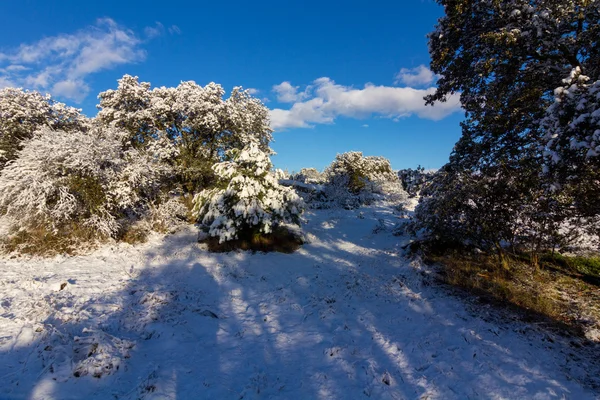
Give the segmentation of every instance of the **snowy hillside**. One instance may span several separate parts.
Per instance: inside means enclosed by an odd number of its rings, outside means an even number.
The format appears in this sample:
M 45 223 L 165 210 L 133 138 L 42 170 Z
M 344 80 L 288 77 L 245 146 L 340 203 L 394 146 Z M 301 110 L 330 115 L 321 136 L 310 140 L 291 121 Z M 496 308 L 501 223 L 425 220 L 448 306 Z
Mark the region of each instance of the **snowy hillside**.
M 401 248 L 409 239 L 394 237 L 390 231 L 399 218 L 391 208 L 382 205 L 350 210 L 320 210 L 308 212 L 305 229 L 309 242 L 294 254 L 230 253 L 212 254 L 196 242 L 197 231 L 192 227 L 170 236 L 154 235 L 148 243 L 134 247 L 124 244 L 103 247 L 90 255 L 49 259 L 16 258 L 0 260 L 0 399 L 110 399 L 184 399 L 191 398 L 236 399 L 302 398 L 313 399 L 470 399 L 481 398 L 598 399 L 599 381 L 598 348 L 582 347 L 573 339 L 563 338 L 523 322 L 495 323 L 494 310 L 452 297 L 433 283 L 430 272 L 417 261 L 406 260 Z

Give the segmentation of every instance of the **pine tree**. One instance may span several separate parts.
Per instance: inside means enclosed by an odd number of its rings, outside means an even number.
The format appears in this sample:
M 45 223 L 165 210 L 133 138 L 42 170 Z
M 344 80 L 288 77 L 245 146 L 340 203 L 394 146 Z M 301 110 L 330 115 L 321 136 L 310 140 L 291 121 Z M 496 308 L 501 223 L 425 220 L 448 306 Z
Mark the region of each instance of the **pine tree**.
M 582 210 L 573 211 L 573 186 L 563 180 L 561 190 L 549 190 L 553 178 L 542 173 L 547 125 L 541 121 L 560 107 L 550 107 L 554 101 L 554 91 L 575 68 L 594 79 L 598 79 L 600 55 L 596 41 L 600 36 L 598 3 L 592 0 L 569 1 L 547 0 L 526 1 L 522 0 L 501 1 L 439 0 L 445 9 L 445 14 L 429 37 L 432 71 L 441 76 L 435 93 L 426 97 L 426 102 L 443 101 L 451 94 L 459 93 L 467 117 L 462 125 L 462 135 L 442 173 L 436 176 L 416 217 L 437 237 L 459 227 L 468 239 L 478 239 L 498 232 L 497 236 L 485 241 L 497 244 L 511 237 L 540 247 L 545 240 L 552 242 L 560 224 L 581 216 Z M 555 127 L 568 136 L 568 124 L 564 118 Z M 476 207 L 468 207 L 452 200 L 450 196 L 463 199 Z M 594 189 L 581 194 L 590 200 Z M 432 213 L 445 218 L 428 218 L 425 213 Z M 582 165 L 580 156 L 578 171 L 590 170 Z M 598 187 L 598 179 L 587 182 Z
M 287 188 L 280 185 L 271 170 L 272 164 L 268 153 L 264 151 L 258 143 L 252 142 L 241 150 L 235 149 L 229 151 L 227 157 L 231 160 L 215 164 L 213 168 L 216 174 L 223 181 L 223 187 L 204 190 L 195 196 L 193 214 L 202 227 L 211 237 L 218 237 L 220 243 L 237 239 L 247 239 L 257 234 L 262 235 L 270 234 L 277 227 L 283 223 L 293 223 L 299 225 L 304 203 L 292 188 Z

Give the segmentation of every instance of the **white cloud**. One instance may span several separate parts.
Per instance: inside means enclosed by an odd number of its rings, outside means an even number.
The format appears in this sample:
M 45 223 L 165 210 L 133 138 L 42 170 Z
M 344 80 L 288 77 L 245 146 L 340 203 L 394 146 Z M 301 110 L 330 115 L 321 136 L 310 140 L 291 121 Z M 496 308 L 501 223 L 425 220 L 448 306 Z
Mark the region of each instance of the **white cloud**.
M 149 26 L 143 29 L 146 36 L 147 37 L 151 39 L 160 36 L 164 33 L 165 29 L 162 23 L 158 22 L 156 22 L 154 26 Z
M 42 39 L 34 43 L 21 45 L 0 55 L 0 82 L 11 82 L 11 84 L 39 90 L 46 90 L 55 95 L 81 101 L 90 90 L 86 80 L 89 75 L 124 64 L 139 62 L 145 59 L 146 53 L 141 47 L 142 42 L 134 32 L 119 25 L 109 17 L 97 20 L 96 24 L 72 34 L 62 34 Z M 150 29 L 158 29 L 163 26 L 158 23 Z
M 23 83 L 27 86 L 35 89 L 42 88 L 48 88 L 51 84 L 54 76 L 60 75 L 62 71 L 61 67 L 55 66 L 49 66 L 40 71 L 31 73 L 23 77 Z
M 360 127 L 367 128 L 370 126 L 368 124 L 364 124 Z
M 77 101 L 82 101 L 86 97 L 90 90 L 89 86 L 83 81 L 79 80 L 64 80 L 56 83 L 52 86 L 52 93 L 57 96 L 61 96 L 67 98 Z
M 14 87 L 15 85 L 15 83 L 11 81 L 7 78 L 0 76 L 0 89 L 2 89 L 8 87 Z
M 15 64 L 14 65 L 10 65 L 4 69 L 7 71 L 10 72 L 16 72 L 28 70 L 29 68 L 26 67 L 21 65 Z
M 431 85 L 436 79 L 436 76 L 430 69 L 423 65 L 419 65 L 419 66 L 412 69 L 402 68 L 398 74 L 396 74 L 394 83 L 399 84 L 403 84 L 407 86 L 413 87 L 415 86 L 419 87 Z
M 415 115 L 422 119 L 439 120 L 461 109 L 458 95 L 451 96 L 446 103 L 437 103 L 433 106 L 426 106 L 423 97 L 434 92 L 435 88 L 422 89 L 379 86 L 368 84 L 361 89 L 339 85 L 329 78 L 323 77 L 314 81 L 311 87 L 313 94 L 310 99 L 303 101 L 297 101 L 288 109 L 274 109 L 270 111 L 271 126 L 275 129 L 296 128 L 306 128 L 322 123 L 333 123 L 336 118 L 341 116 L 359 119 L 365 118 L 375 115 L 393 119 Z
M 274 109 L 270 111 L 270 116 L 271 126 L 273 129 L 292 128 L 303 128 L 312 127 L 311 123 L 332 123 L 335 117 L 334 115 L 330 115 L 324 110 L 322 108 L 325 102 L 322 98 L 317 97 L 304 102 L 298 102 L 293 105 L 291 109 L 287 110 L 279 109 Z
M 168 28 L 169 33 L 172 34 L 181 34 L 182 32 L 180 28 L 176 25 L 172 25 L 172 26 Z
M 284 103 L 291 103 L 302 100 L 309 96 L 310 86 L 306 88 L 305 92 L 298 92 L 299 86 L 292 86 L 289 81 L 285 81 L 280 84 L 273 86 L 273 92 L 275 92 L 277 96 L 277 101 Z
M 255 95 L 259 93 L 261 91 L 255 88 L 249 88 L 247 89 L 246 89 L 250 95 Z

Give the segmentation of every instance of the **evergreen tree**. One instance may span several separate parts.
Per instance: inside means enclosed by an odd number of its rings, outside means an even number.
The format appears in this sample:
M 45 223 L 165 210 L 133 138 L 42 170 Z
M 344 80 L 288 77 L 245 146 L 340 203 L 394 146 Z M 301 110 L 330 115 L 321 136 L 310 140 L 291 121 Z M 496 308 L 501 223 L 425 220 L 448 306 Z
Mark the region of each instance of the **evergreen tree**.
M 459 93 L 467 116 L 462 125 L 462 137 L 456 145 L 447 166 L 436 177 L 424 200 L 417 210 L 417 225 L 428 228 L 435 237 L 450 232 L 459 225 L 466 238 L 480 239 L 497 244 L 507 240 L 535 243 L 534 248 L 542 247 L 545 241 L 554 242 L 561 223 L 582 216 L 582 210 L 572 210 L 573 192 L 564 186 L 559 190 L 549 190 L 549 176 L 542 174 L 544 140 L 547 127 L 540 121 L 559 109 L 550 107 L 554 100 L 554 91 L 573 70 L 585 71 L 586 75 L 597 77 L 600 70 L 598 45 L 600 12 L 597 2 L 592 0 L 570 1 L 545 0 L 527 1 L 519 0 L 501 1 L 439 0 L 445 9 L 445 14 L 429 37 L 433 72 L 441 76 L 435 93 L 426 97 L 426 102 L 443 101 L 451 94 Z M 568 136 L 568 124 L 560 123 L 557 128 Z M 463 199 L 465 204 L 452 200 L 450 196 Z M 595 191 L 586 191 L 588 196 Z M 598 185 L 597 180 L 590 185 Z
M 241 150 L 235 149 L 229 151 L 227 157 L 231 160 L 215 164 L 213 168 L 216 174 L 223 181 L 223 187 L 204 190 L 195 196 L 193 214 L 205 231 L 212 237 L 218 237 L 220 243 L 237 239 L 250 239 L 254 234 L 265 235 L 270 233 L 278 226 L 283 223 L 299 224 L 304 205 L 302 200 L 293 189 L 281 186 L 271 171 L 272 165 L 269 155 L 256 143 L 250 143 Z

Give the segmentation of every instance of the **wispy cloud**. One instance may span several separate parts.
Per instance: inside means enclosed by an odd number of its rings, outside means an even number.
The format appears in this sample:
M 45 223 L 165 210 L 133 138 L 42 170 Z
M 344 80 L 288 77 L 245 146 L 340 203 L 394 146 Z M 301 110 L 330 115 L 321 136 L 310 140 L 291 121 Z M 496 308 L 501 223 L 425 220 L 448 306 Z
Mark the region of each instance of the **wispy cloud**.
M 30 44 L 23 44 L 0 54 L 0 85 L 20 86 L 32 89 L 48 91 L 55 95 L 78 101 L 83 100 L 90 90 L 86 80 L 89 75 L 121 65 L 143 61 L 147 53 L 142 49 L 143 41 L 132 31 L 119 25 L 111 18 L 101 18 L 93 25 L 72 34 L 63 34 L 45 38 Z M 158 29 L 163 25 L 159 23 L 153 29 Z
M 180 28 L 176 25 L 172 25 L 168 28 L 168 32 L 171 34 L 181 34 L 182 32 Z
M 289 109 L 276 108 L 270 111 L 271 126 L 275 129 L 296 128 L 308 128 L 318 124 L 333 123 L 337 117 L 343 116 L 351 118 L 362 119 L 375 115 L 395 119 L 415 115 L 420 118 L 432 120 L 440 120 L 459 110 L 460 106 L 458 95 L 451 96 L 445 103 L 438 103 L 433 106 L 426 106 L 423 97 L 434 92 L 436 88 L 420 89 L 405 87 L 375 86 L 369 83 L 360 89 L 337 84 L 328 77 L 323 77 L 316 80 L 303 92 L 307 98 L 300 98 L 296 96 L 296 100 Z M 298 94 L 298 87 L 294 87 L 287 81 L 275 87 L 292 88 L 293 91 L 283 92 L 285 99 L 292 99 L 294 94 Z
M 150 39 L 163 35 L 165 31 L 164 25 L 160 22 L 156 22 L 154 26 L 149 26 L 144 28 L 144 34 Z
M 414 87 L 419 87 L 428 86 L 432 84 L 438 78 L 430 69 L 423 65 L 418 65 L 420 66 L 411 69 L 403 68 L 396 74 L 394 83 L 399 84 L 403 84 L 407 86 Z
M 14 82 L 11 81 L 7 78 L 0 75 L 0 89 L 2 89 L 8 87 L 12 87 L 16 86 Z

